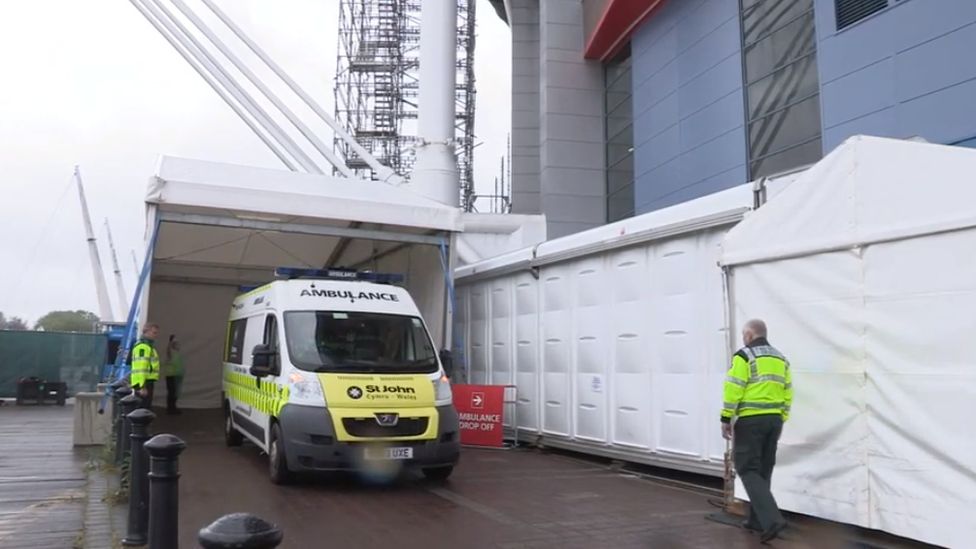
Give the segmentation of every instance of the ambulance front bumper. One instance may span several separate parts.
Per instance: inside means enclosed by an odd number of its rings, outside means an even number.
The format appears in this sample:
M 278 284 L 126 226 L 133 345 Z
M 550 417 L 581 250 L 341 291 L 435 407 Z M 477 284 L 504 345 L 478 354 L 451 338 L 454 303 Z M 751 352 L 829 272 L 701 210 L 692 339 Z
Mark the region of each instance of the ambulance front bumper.
M 411 458 L 394 460 L 408 468 L 421 468 L 451 466 L 458 462 L 460 455 L 459 424 L 458 415 L 453 405 L 438 407 L 438 431 L 436 439 L 422 440 L 385 441 L 381 443 L 361 442 L 343 442 L 337 440 L 331 415 L 327 408 L 288 404 L 280 411 L 279 420 L 285 453 L 289 469 L 298 472 L 357 470 L 366 462 L 366 451 L 383 451 L 380 446 L 399 449 L 410 448 Z

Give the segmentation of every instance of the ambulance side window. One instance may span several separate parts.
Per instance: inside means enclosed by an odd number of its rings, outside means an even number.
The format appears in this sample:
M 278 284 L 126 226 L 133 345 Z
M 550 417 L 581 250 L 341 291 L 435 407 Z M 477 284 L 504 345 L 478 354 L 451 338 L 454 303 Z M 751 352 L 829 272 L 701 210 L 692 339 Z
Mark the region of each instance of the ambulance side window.
M 276 318 L 272 313 L 266 316 L 264 331 L 263 343 L 269 347 L 274 352 L 279 353 L 278 335 Z M 272 357 L 272 370 L 276 375 L 280 373 L 280 354 Z
M 238 364 L 242 364 L 244 353 L 244 342 L 246 327 L 246 319 L 241 319 L 230 322 L 230 325 L 225 356 L 227 362 Z

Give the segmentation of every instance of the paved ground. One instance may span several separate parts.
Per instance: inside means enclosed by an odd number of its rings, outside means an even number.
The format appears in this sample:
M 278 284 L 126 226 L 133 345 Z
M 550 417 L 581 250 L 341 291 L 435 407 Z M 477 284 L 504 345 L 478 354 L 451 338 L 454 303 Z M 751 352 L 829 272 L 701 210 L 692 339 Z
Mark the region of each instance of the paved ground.
M 15 407 L 8 401 L 0 407 L 0 548 L 63 549 L 111 549 L 124 534 L 125 508 L 121 506 L 112 507 L 107 496 L 119 489 L 117 472 L 99 470 L 96 466 L 102 448 L 74 448 L 72 439 L 73 429 L 73 406 L 31 406 Z
M 85 468 L 87 451 L 74 451 L 71 444 L 72 424 L 71 407 L 46 406 L 42 407 L 16 407 L 9 405 L 0 406 L 0 548 L 71 548 L 80 542 L 83 529 L 87 478 Z
M 228 512 L 250 512 L 279 524 L 285 532 L 285 548 L 542 548 L 761 548 L 756 537 L 742 530 L 704 520 L 715 509 L 708 502 L 714 495 L 696 488 L 668 485 L 609 469 L 606 464 L 532 450 L 465 450 L 459 467 L 449 482 L 437 485 L 412 476 L 383 487 L 345 476 L 326 477 L 287 487 L 276 487 L 267 480 L 266 458 L 250 445 L 232 449 L 223 446 L 219 413 L 191 412 L 179 417 L 160 416 L 150 430 L 178 434 L 189 444 L 181 463 L 180 548 L 195 548 L 198 530 Z M 102 498 L 116 485 L 115 476 L 85 467 L 91 450 L 73 450 L 71 441 L 72 407 L 4 407 L 0 407 L 0 548 L 109 548 L 123 535 L 125 507 L 110 509 Z M 795 528 L 787 539 L 773 543 L 776 548 L 891 547 L 923 547 L 817 521 L 794 516 Z
M 173 432 L 189 443 L 182 460 L 180 535 L 183 547 L 194 547 L 197 530 L 226 513 L 250 512 L 280 525 L 286 534 L 283 547 L 421 548 L 631 548 L 736 548 L 761 547 L 756 537 L 744 531 L 705 520 L 706 515 L 716 510 L 707 502 L 715 496 L 699 491 L 667 486 L 610 470 L 606 465 L 532 450 L 464 450 L 462 463 L 448 483 L 439 485 L 416 478 L 406 478 L 391 486 L 372 486 L 351 477 L 327 477 L 295 486 L 276 487 L 267 478 L 266 460 L 251 444 L 238 448 L 224 448 L 219 413 L 191 412 L 177 418 L 161 416 L 153 432 Z M 775 542 L 774 547 L 792 548 L 859 547 L 847 541 L 853 532 L 814 521 L 797 520 L 798 527 L 789 540 Z

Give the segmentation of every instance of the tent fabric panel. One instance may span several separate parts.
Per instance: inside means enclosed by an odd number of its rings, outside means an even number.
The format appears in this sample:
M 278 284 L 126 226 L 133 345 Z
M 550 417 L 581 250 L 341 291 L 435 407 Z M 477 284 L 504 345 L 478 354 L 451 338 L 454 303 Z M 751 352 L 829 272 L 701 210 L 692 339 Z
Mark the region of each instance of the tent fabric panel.
M 225 341 L 228 317 L 231 304 L 237 293 L 237 287 L 207 284 L 175 283 L 153 280 L 151 286 L 148 318 L 160 325 L 160 335 L 156 345 L 161 361 L 165 361 L 165 349 L 170 334 L 175 334 L 182 344 L 185 374 L 179 406 L 186 408 L 219 408 L 221 403 L 223 348 Z M 165 406 L 166 388 L 162 377 L 156 389 L 154 402 L 155 406 Z
M 790 420 L 786 424 L 780 441 L 773 483 L 774 496 L 782 509 L 867 526 L 869 521 L 868 478 L 864 465 L 867 459 L 866 439 L 868 430 L 864 407 L 864 346 L 862 336 L 864 324 L 863 304 L 858 294 L 860 258 L 852 252 L 838 252 L 817 257 L 738 267 L 732 273 L 734 303 L 733 320 L 736 344 L 740 344 L 738 332 L 748 319 L 759 317 L 768 323 L 771 343 L 785 354 L 790 361 L 794 388 L 794 401 Z M 749 499 L 740 483 L 736 480 L 736 498 Z
M 163 222 L 161 226 L 161 231 L 155 254 L 155 261 L 197 262 L 207 264 L 287 266 L 322 268 L 339 239 L 334 237 L 209 226 Z
M 336 259 L 336 264 L 351 268 L 368 269 L 375 271 L 379 270 L 378 258 L 385 256 L 392 252 L 405 247 L 404 243 L 364 240 L 366 239 L 353 239 L 348 241 L 343 251 Z
M 971 424 L 972 395 L 976 393 L 976 317 L 958 312 L 976 310 L 976 258 L 962 251 L 976 249 L 976 230 L 968 230 L 868 247 L 864 253 L 865 309 L 870 322 L 865 333 L 867 364 L 866 406 L 870 430 L 871 449 L 868 466 L 870 482 L 871 527 L 949 547 L 964 546 L 976 538 L 976 526 L 971 519 L 971 495 L 976 489 L 976 441 Z
M 972 357 L 976 355 L 976 318 L 958 313 L 976 308 L 976 261 L 968 251 L 976 248 L 976 230 L 967 230 L 872 245 L 862 248 L 734 267 L 730 275 L 735 324 L 740 327 L 748 318 L 761 317 L 768 322 L 771 340 L 791 361 L 795 394 L 791 419 L 783 431 L 773 485 L 775 497 L 784 509 L 883 531 L 943 546 L 961 546 L 976 538 L 976 525 L 963 516 L 969 508 L 966 496 L 976 491 L 976 443 L 970 425 L 971 396 L 976 390 L 976 374 Z M 737 497 L 747 497 L 737 481 Z

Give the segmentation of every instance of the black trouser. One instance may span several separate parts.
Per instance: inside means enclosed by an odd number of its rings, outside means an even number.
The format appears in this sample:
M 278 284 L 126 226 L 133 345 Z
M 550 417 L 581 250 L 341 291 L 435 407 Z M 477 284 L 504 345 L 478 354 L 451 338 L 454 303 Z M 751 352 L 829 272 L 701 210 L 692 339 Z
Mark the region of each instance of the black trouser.
M 777 445 L 782 429 L 783 422 L 779 413 L 737 418 L 734 428 L 734 457 L 736 470 L 750 498 L 750 510 L 749 523 L 765 531 L 785 521 L 771 493 L 771 480 L 776 458 Z
M 143 387 L 146 391 L 146 395 L 142 399 L 142 407 L 151 410 L 153 401 L 154 393 L 154 388 L 155 380 L 145 380 Z
M 166 393 L 167 407 L 167 411 L 174 412 L 178 409 L 176 405 L 179 395 L 180 385 L 181 378 L 176 376 L 166 376 L 166 381 L 167 395 Z

